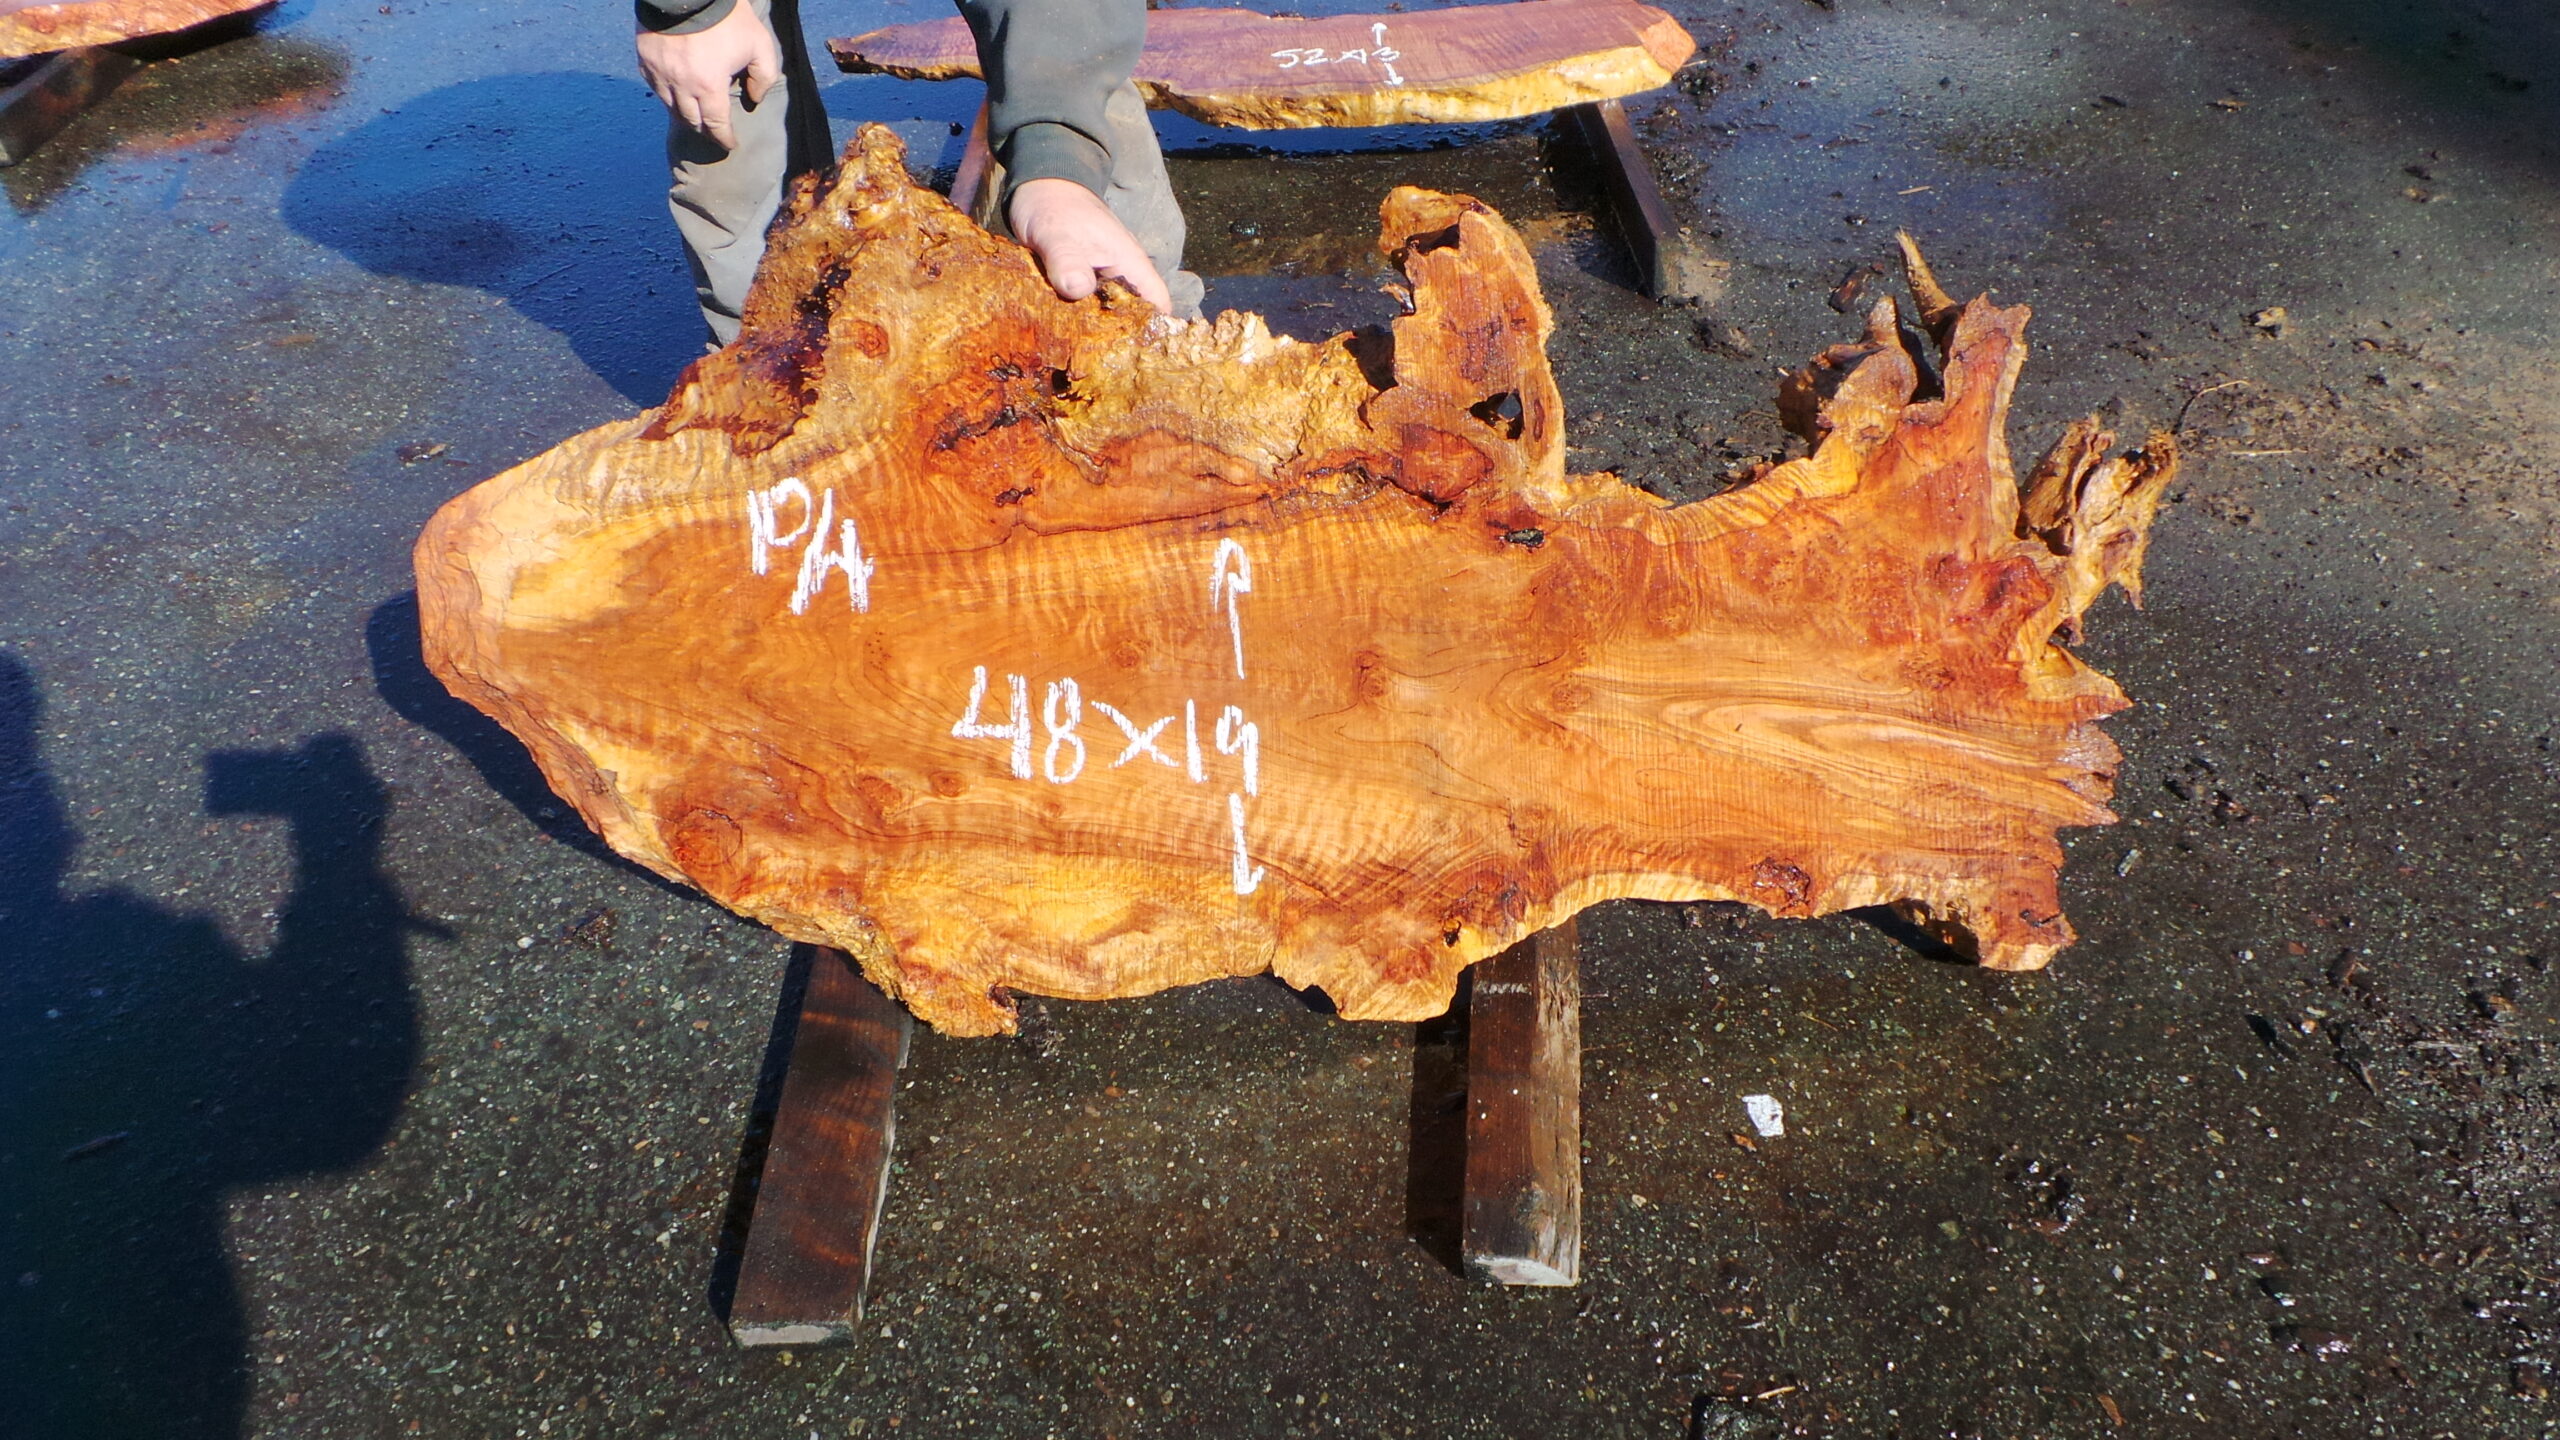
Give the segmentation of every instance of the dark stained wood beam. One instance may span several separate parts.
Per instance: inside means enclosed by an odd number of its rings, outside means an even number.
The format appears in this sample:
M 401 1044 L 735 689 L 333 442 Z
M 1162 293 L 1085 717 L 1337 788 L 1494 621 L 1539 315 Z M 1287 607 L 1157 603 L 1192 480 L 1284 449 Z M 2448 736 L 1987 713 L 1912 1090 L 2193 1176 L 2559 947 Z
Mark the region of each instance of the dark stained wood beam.
M 953 205 L 984 226 L 990 217 L 983 211 L 992 198 L 985 193 L 993 161 L 988 139 L 988 105 L 982 101 L 969 129 L 948 195 Z
M 52 53 L 14 64 L 0 61 L 0 166 L 18 164 L 70 121 L 108 96 L 139 66 L 136 60 L 112 48 L 89 46 Z
M 1476 968 L 1469 1005 L 1468 1118 L 1463 1257 L 1469 1273 L 1505 1285 L 1566 1286 L 1578 1283 L 1581 1229 L 1579 985 L 1576 924 L 1570 920 L 1522 942 Z
M 1644 292 L 1660 301 L 1713 303 L 1723 298 L 1725 266 L 1707 253 L 1703 241 L 1689 228 L 1675 223 L 1661 195 L 1650 162 L 1636 141 L 1619 99 L 1572 106 L 1567 113 L 1596 161 L 1617 225 L 1631 250 Z
M 848 1340 L 860 1315 L 888 1179 L 894 1132 L 895 1079 L 905 1060 L 912 1026 L 908 1012 L 866 980 L 845 952 L 820 947 L 815 954 L 727 1319 L 734 1337 L 745 1346 L 807 1345 Z

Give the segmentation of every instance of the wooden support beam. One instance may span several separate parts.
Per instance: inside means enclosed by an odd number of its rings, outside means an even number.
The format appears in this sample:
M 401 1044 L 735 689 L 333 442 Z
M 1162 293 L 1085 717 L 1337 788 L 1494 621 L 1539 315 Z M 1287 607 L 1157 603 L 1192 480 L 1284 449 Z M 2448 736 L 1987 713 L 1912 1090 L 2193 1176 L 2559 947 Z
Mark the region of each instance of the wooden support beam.
M 1569 919 L 1476 967 L 1469 1006 L 1468 1119 L 1463 1258 L 1471 1275 L 1504 1285 L 1569 1286 L 1578 1283 L 1581 1227 L 1579 986 L 1576 923 Z
M 1723 298 L 1725 265 L 1708 254 L 1701 239 L 1672 220 L 1647 157 L 1637 144 L 1620 101 L 1615 98 L 1569 107 L 1570 118 L 1594 157 L 1620 231 L 1632 253 L 1644 292 L 1660 301 L 1713 303 Z
M 983 211 L 993 198 L 986 193 L 993 162 L 988 136 L 989 108 L 983 100 L 969 129 L 948 195 L 953 205 L 984 226 L 989 218 Z
M 78 115 L 110 95 L 138 66 L 138 62 L 117 50 L 91 45 L 36 57 L 17 68 L 0 63 L 0 166 L 17 164 Z
M 734 1337 L 745 1346 L 803 1345 L 847 1340 L 859 1319 L 887 1185 L 893 1140 L 896 1072 L 905 1062 L 912 1026 L 907 1011 L 865 979 L 845 952 L 820 947 L 815 954 L 727 1320 Z

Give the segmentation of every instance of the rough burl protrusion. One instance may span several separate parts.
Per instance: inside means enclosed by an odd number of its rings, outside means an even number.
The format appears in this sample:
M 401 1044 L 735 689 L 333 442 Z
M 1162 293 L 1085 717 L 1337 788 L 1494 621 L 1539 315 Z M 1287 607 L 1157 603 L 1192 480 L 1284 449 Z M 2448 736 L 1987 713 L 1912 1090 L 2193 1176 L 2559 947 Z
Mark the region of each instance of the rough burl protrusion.
M 1543 353 L 1551 320 L 1519 237 L 1479 202 L 1403 188 L 1385 202 L 1383 245 L 1409 281 L 1411 310 L 1385 334 L 1295 343 L 1245 314 L 1174 324 L 1118 289 L 1073 305 L 1054 297 L 1027 256 L 909 181 L 895 139 L 866 128 L 831 186 L 800 195 L 749 300 L 743 341 L 694 365 L 663 408 L 576 438 L 448 504 L 416 552 L 428 659 L 450 686 L 524 738 L 556 788 L 621 852 L 797 939 L 840 946 L 927 1021 L 957 1034 L 1009 1029 L 1017 992 L 1095 999 L 1262 969 L 1326 991 L 1351 1018 L 1423 1018 L 1445 1008 L 1461 968 L 1605 898 L 1737 899 L 1789 917 L 1890 902 L 1997 967 L 2034 968 L 2072 937 L 2056 898 L 2060 827 L 2104 823 L 2118 752 L 2093 723 L 2126 702 L 2061 644 L 2106 585 L 2137 585 L 2143 535 L 2175 457 L 2165 436 L 2116 458 L 2093 425 L 2073 429 L 2022 495 L 2004 438 L 2027 312 L 1976 300 L 1945 316 L 1944 351 L 1880 301 L 1860 342 L 1831 352 L 1785 387 L 1813 452 L 1729 493 L 1675 509 L 1606 475 L 1566 475 L 1561 406 Z

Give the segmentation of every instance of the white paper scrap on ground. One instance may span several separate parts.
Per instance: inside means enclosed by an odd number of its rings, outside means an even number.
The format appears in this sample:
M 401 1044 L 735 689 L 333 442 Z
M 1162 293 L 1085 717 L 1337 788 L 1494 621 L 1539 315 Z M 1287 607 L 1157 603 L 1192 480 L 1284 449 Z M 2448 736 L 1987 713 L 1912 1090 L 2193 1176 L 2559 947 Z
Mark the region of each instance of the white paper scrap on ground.
M 1782 1137 L 1785 1133 L 1784 1110 L 1777 1097 L 1766 1094 L 1753 1094 L 1743 1097 L 1743 1103 L 1749 1118 L 1758 1135 L 1765 1138 Z

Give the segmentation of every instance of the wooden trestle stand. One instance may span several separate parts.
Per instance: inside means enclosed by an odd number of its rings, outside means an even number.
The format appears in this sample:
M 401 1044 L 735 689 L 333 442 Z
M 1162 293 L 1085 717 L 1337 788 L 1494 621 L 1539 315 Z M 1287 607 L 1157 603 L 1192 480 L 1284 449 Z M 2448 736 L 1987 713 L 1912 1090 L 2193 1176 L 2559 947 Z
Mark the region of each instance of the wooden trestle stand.
M 859 1320 L 891 1170 L 898 1072 L 905 1062 L 912 1028 L 906 1011 L 866 980 L 844 952 L 820 948 L 814 954 L 727 1316 L 732 1335 L 744 1346 L 810 1345 L 849 1340 Z M 1469 1000 L 1463 1258 L 1469 1275 L 1504 1285 L 1569 1286 L 1578 1282 L 1581 1225 L 1579 988 L 1575 925 L 1568 921 L 1476 966 Z

